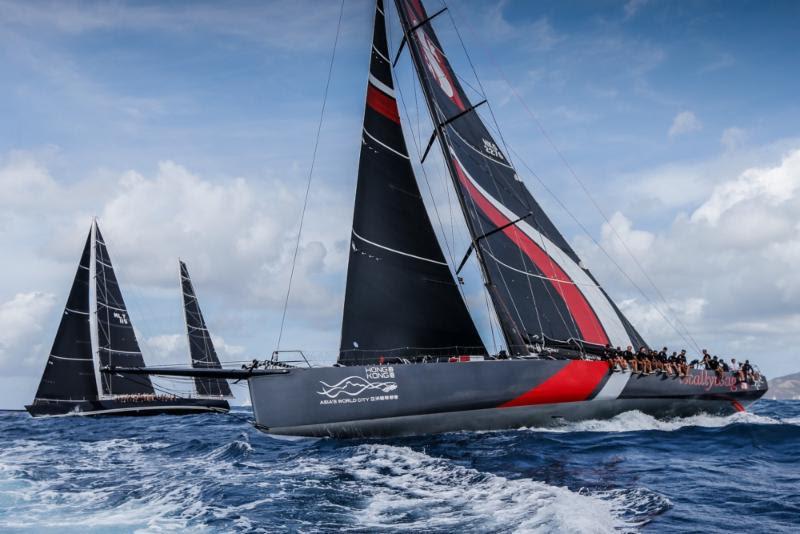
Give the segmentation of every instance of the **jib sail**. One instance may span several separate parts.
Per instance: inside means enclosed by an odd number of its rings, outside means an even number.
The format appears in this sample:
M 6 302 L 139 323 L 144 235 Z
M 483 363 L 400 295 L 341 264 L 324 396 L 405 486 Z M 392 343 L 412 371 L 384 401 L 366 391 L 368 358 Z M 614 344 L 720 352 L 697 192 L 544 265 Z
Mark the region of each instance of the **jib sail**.
M 452 275 L 436 237 L 416 182 L 401 128 L 388 54 L 383 5 L 380 0 L 377 4 L 370 64 L 347 279 L 339 361 L 343 363 L 369 363 L 387 356 L 400 356 L 456 354 L 484 354 L 485 349 Z
M 185 319 L 191 364 L 193 368 L 213 368 L 220 369 L 221 365 L 217 355 L 198 302 L 186 265 L 183 261 L 179 261 L 181 284 Z M 194 378 L 197 395 L 213 397 L 232 397 L 232 393 L 229 385 L 226 380 L 220 379 Z
M 461 204 L 509 350 L 514 354 L 526 354 L 538 338 L 561 341 L 573 340 L 596 345 L 642 346 L 643 340 L 606 294 L 529 192 L 468 99 L 451 67 L 420 0 L 396 0 L 401 22 L 448 168 L 460 197 Z M 489 235 L 492 231 L 505 226 L 502 230 Z
M 48 360 L 34 400 L 93 400 L 97 398 L 97 389 L 92 347 L 91 348 L 89 297 L 91 232 L 87 238 L 76 274 L 63 313 Z

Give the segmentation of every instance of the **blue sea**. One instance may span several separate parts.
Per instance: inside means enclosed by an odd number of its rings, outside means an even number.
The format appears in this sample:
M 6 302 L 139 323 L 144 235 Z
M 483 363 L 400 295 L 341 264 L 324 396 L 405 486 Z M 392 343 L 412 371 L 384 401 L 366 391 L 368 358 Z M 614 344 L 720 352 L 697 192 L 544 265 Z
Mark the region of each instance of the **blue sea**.
M 728 417 L 701 416 L 662 422 L 634 411 L 607 421 L 588 421 L 551 430 L 533 428 L 502 432 L 464 433 L 386 440 L 276 439 L 256 431 L 249 423 L 250 411 L 241 407 L 229 415 L 162 416 L 146 418 L 32 419 L 25 413 L 0 412 L 0 531 L 5 532 L 319 532 L 419 531 L 424 532 L 731 532 L 800 532 L 800 402 L 760 401 L 749 412 Z

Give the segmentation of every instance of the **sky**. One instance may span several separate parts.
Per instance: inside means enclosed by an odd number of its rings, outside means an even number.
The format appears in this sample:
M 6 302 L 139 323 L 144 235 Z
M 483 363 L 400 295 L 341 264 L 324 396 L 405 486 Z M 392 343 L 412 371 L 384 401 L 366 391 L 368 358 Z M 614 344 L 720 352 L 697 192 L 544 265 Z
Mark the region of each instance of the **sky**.
M 0 1 L 0 247 L 3 251 L 0 284 L 0 408 L 18 408 L 33 399 L 93 215 L 98 217 L 148 364 L 188 363 L 176 259 L 186 260 L 221 359 L 228 362 L 267 357 L 275 350 L 339 12 L 337 1 L 250 2 Z M 693 349 L 695 343 L 719 355 L 753 359 L 770 377 L 800 371 L 800 157 L 800 72 L 798 58 L 800 4 L 796 2 L 451 0 L 435 25 L 447 53 L 475 101 L 485 95 L 505 141 L 522 178 L 588 266 L 651 345 Z M 306 350 L 314 359 L 332 361 L 337 351 L 374 7 L 368 0 L 346 0 L 281 348 Z M 438 153 L 416 171 L 447 255 L 459 259 L 469 242 Z M 406 54 L 394 70 L 410 151 L 427 142 L 431 127 Z M 488 347 L 493 347 L 477 268 L 472 262 L 465 272 L 467 301 Z M 392 49 L 399 45 L 396 15 L 389 5 Z M 429 12 L 441 7 L 441 0 L 428 1 Z

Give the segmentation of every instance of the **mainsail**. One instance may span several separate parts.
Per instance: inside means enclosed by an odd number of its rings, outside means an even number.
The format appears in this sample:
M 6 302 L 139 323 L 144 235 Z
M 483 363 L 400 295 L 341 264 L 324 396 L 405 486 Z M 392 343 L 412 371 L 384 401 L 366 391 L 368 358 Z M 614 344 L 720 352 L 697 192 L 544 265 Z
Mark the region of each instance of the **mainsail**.
M 215 368 L 220 369 L 221 365 L 217 355 L 198 302 L 186 265 L 183 261 L 179 261 L 180 274 L 184 311 L 191 364 L 195 368 Z M 220 379 L 194 378 L 195 387 L 198 395 L 208 397 L 232 397 L 232 393 L 229 385 L 226 380 Z
M 382 0 L 377 1 L 364 120 L 347 279 L 339 361 L 343 363 L 367 363 L 388 355 L 397 356 L 456 354 L 484 354 L 485 349 L 441 250 L 416 182 L 401 127 L 389 60 Z
M 98 398 L 93 356 L 91 345 L 89 300 L 90 261 L 91 233 L 87 238 L 76 274 L 72 285 L 47 363 L 34 400 L 50 401 L 55 400 L 90 400 Z
M 532 196 L 470 102 L 451 67 L 420 0 L 395 0 L 404 32 L 450 174 L 453 179 L 487 286 L 509 349 L 512 354 L 528 354 L 530 346 L 539 340 L 574 341 L 596 345 L 643 346 L 644 341 L 603 290 Z
M 94 236 L 94 252 L 97 336 L 97 360 L 100 367 L 112 365 L 119 367 L 144 367 L 145 363 L 113 268 L 109 254 L 96 220 L 93 226 Z M 102 374 L 101 379 L 102 394 L 107 395 L 130 394 L 154 394 L 154 389 L 148 376 L 109 374 Z

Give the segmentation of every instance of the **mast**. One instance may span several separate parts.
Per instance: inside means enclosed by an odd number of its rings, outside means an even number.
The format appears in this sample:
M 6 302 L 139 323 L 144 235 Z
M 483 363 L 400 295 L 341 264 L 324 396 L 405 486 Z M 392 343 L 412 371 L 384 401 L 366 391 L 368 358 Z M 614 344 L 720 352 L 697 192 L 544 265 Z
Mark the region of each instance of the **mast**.
M 91 346 L 93 358 L 97 393 L 99 398 L 105 397 L 103 390 L 101 381 L 99 344 L 98 335 L 97 285 L 96 252 L 96 218 L 93 217 L 90 232 L 91 249 L 90 256 L 89 287 L 90 325 L 90 332 Z
M 429 17 L 420 0 L 395 0 L 404 34 L 403 44 L 407 44 L 417 73 L 434 127 L 429 147 L 437 139 L 463 211 L 477 257 L 509 351 L 513 354 L 528 354 L 531 345 L 544 341 L 571 342 L 601 346 L 607 344 L 638 347 L 644 345 L 642 338 L 606 294 L 529 192 L 478 115 L 476 108 L 486 101 L 472 105 L 451 67 L 430 22 L 442 10 Z
M 216 353 L 211 337 L 202 313 L 199 304 L 186 264 L 179 260 L 179 274 L 182 293 L 188 350 L 192 368 L 210 368 L 221 369 L 221 365 Z M 223 379 L 195 378 L 194 383 L 195 390 L 198 396 L 218 398 L 222 397 L 231 398 L 233 394 L 227 381 Z
M 97 398 L 96 372 L 93 363 L 93 353 L 91 341 L 89 288 L 90 282 L 91 232 L 87 237 L 73 282 L 34 401 L 70 401 L 93 400 Z
M 386 356 L 409 357 L 421 355 L 484 354 L 485 349 L 438 242 L 418 187 L 404 139 L 395 95 L 387 44 L 383 1 L 378 0 L 376 6 L 363 127 L 343 316 L 339 363 L 371 363 Z

